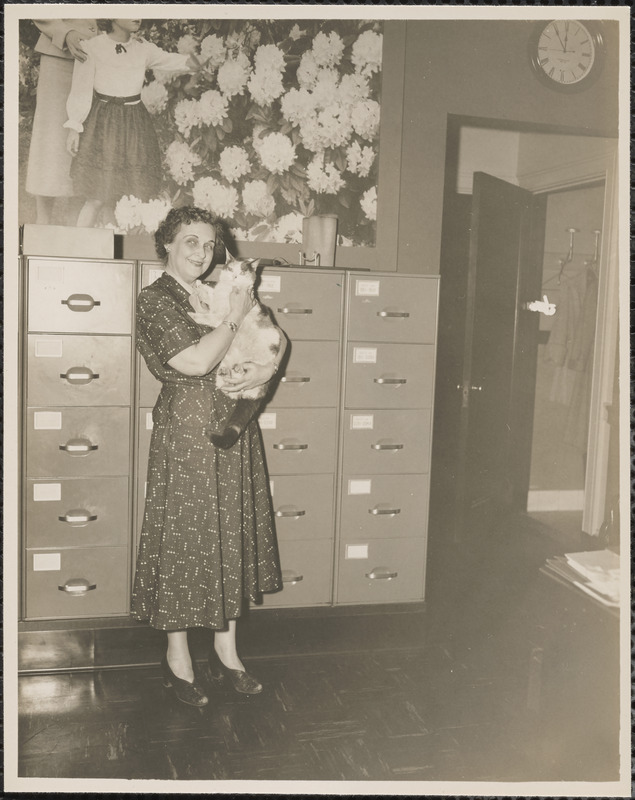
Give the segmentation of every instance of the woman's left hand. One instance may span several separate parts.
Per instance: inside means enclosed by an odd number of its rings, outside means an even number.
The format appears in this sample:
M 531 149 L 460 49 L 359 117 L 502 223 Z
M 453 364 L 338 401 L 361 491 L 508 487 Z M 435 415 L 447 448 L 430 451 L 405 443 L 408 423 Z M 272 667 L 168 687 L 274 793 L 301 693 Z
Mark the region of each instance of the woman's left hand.
M 275 371 L 272 365 L 261 365 L 254 362 L 244 362 L 240 365 L 244 371 L 242 374 L 238 374 L 234 370 L 234 375 L 231 380 L 225 380 L 223 389 L 228 395 L 232 396 L 236 393 L 259 386 L 269 381 L 275 373 Z

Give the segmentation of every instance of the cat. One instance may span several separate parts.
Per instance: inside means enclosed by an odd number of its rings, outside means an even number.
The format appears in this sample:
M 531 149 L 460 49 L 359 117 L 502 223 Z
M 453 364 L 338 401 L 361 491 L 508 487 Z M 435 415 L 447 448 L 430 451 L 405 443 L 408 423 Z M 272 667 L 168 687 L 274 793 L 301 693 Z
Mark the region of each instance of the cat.
M 227 380 L 244 372 L 242 364 L 249 361 L 263 365 L 272 364 L 280 351 L 283 333 L 273 322 L 267 309 L 256 299 L 255 305 L 242 321 L 227 352 L 219 364 L 216 374 L 216 387 L 223 392 Z M 258 260 L 232 259 L 215 271 L 219 279 L 215 285 L 199 282 L 190 298 L 190 303 L 195 310 L 189 314 L 197 323 L 212 327 L 218 327 L 230 312 L 229 296 L 234 287 L 246 287 L 252 292 L 257 276 Z M 237 404 L 223 432 L 209 432 L 209 437 L 216 446 L 226 449 L 234 444 L 260 406 L 260 400 L 270 388 L 268 383 L 241 392 L 238 396 Z

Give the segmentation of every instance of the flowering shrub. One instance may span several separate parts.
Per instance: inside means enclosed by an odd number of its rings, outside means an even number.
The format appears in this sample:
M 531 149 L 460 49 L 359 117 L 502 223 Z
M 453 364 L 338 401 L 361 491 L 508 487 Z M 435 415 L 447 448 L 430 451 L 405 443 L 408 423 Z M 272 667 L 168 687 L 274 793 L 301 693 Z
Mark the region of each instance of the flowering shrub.
M 382 23 L 365 20 L 303 20 L 301 25 L 289 20 L 144 20 L 140 34 L 167 51 L 193 54 L 203 67 L 191 76 L 148 71 L 141 98 L 153 119 L 163 152 L 165 188 L 160 198 L 145 204 L 127 195 L 117 204 L 116 217 L 120 230 L 155 229 L 156 215 L 165 208 L 190 203 L 200 205 L 226 218 L 237 240 L 301 243 L 303 215 L 326 213 L 338 215 L 340 244 L 375 245 L 382 44 Z M 27 84 L 32 69 L 25 57 L 19 80 Z

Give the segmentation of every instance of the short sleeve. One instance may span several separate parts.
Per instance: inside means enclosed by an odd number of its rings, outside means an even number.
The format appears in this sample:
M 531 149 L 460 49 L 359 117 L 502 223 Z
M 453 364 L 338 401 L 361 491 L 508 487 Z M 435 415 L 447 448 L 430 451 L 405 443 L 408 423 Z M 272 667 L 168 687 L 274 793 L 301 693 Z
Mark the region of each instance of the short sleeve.
M 164 365 L 176 355 L 200 340 L 200 333 L 195 323 L 187 318 L 184 311 L 168 296 L 147 289 L 141 291 L 137 299 L 137 336 L 144 340 L 147 346 L 159 360 Z

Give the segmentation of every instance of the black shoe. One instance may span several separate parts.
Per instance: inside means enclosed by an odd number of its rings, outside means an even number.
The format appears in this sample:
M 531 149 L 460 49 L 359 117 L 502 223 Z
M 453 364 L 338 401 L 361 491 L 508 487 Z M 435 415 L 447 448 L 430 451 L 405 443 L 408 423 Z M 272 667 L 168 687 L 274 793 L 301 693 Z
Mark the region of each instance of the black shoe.
M 161 663 L 161 667 L 164 675 L 163 684 L 166 688 L 172 688 L 177 698 L 181 701 L 189 705 L 197 707 L 202 707 L 208 704 L 208 699 L 196 681 L 191 682 L 178 678 L 172 671 L 167 660 L 167 656 L 164 656 Z
M 236 443 L 242 432 L 240 428 L 237 426 L 232 425 L 227 427 L 222 433 L 208 432 L 208 436 L 211 442 L 217 447 L 221 449 L 229 449 Z
M 235 691 L 246 694 L 258 694 L 262 692 L 263 688 L 259 681 L 245 671 L 231 669 L 225 666 L 218 656 L 214 648 L 212 646 L 208 658 L 208 662 L 212 680 L 221 680 L 225 678 L 229 679 Z

